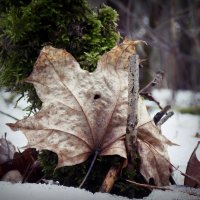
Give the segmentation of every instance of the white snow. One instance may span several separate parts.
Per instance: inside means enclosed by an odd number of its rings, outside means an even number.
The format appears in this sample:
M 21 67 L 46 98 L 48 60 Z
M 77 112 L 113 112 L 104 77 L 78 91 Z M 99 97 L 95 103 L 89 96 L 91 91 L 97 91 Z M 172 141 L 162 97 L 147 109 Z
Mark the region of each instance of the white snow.
M 200 139 L 195 137 L 196 132 L 200 133 L 200 116 L 196 115 L 184 114 L 175 111 L 175 113 L 162 127 L 162 133 L 174 143 L 178 144 L 180 146 L 170 146 L 168 150 L 171 162 L 175 167 L 184 172 L 191 154 Z M 15 184 L 0 182 L 0 199 L 4 200 L 15 199 L 35 199 L 73 199 L 122 199 L 122 198 L 106 194 L 97 193 L 93 194 L 83 190 L 61 186 L 48 185 L 26 184 Z M 154 90 L 153 96 L 160 101 L 162 106 L 169 104 L 173 105 L 173 108 L 184 107 L 190 105 L 200 105 L 200 93 L 193 93 L 189 91 L 184 92 L 184 91 L 177 92 L 174 96 L 174 100 L 172 103 L 172 92 L 169 90 Z M 18 131 L 18 132 L 11 131 L 6 125 L 6 123 L 11 123 L 16 121 L 7 116 L 0 114 L 0 137 L 3 137 L 5 132 L 7 132 L 7 139 L 11 141 L 16 147 L 21 147 L 26 145 L 27 141 L 24 135 Z M 27 114 L 21 109 L 26 107 L 27 103 L 23 98 L 15 109 L 13 104 L 7 105 L 3 99 L 9 95 L 3 91 L 0 94 L 0 111 L 2 111 L 12 115 L 19 119 L 21 119 Z M 147 199 L 159 199 L 160 196 L 164 200 L 163 195 L 168 199 L 200 199 L 200 197 L 190 196 L 190 198 L 180 195 L 187 195 L 181 192 L 166 192 L 155 190 L 151 194 Z M 174 172 L 174 178 L 177 184 L 182 185 L 185 178 L 176 170 Z M 146 102 L 152 109 L 151 114 L 153 117 L 155 113 L 159 111 L 153 102 Z M 197 151 L 197 156 L 200 161 L 200 147 Z M 127 199 L 123 197 L 124 200 Z
M 171 163 L 177 168 L 183 172 L 185 172 L 189 159 L 200 138 L 195 137 L 195 133 L 200 133 L 200 115 L 182 114 L 176 111 L 176 108 L 183 108 L 189 106 L 197 105 L 200 106 L 200 93 L 196 93 L 189 91 L 180 91 L 176 92 L 173 100 L 173 95 L 171 90 L 163 89 L 159 90 L 153 90 L 153 96 L 160 102 L 162 106 L 166 106 L 167 104 L 172 105 L 172 110 L 174 111 L 174 115 L 166 122 L 162 125 L 161 129 L 163 134 L 174 143 L 180 146 L 169 146 L 168 151 L 170 158 Z M 178 170 L 174 170 L 174 178 L 177 184 L 182 185 L 184 182 L 184 176 L 182 176 Z M 155 108 L 155 103 L 151 102 L 147 102 L 149 106 L 153 108 L 151 112 L 152 118 L 159 110 Z M 196 156 L 200 161 L 200 148 L 198 148 L 196 152 Z
M 198 131 L 199 125 L 199 117 L 197 116 L 186 114 L 175 113 L 173 117 L 166 122 L 162 127 L 162 133 L 169 139 L 175 143 L 179 145 L 180 146 L 172 146 L 168 147 L 168 151 L 170 158 L 171 163 L 176 167 L 183 172 L 185 172 L 187 164 L 192 153 L 197 144 L 200 139 L 195 137 L 195 133 Z M 174 171 L 174 178 L 178 184 L 183 184 L 184 182 L 184 177 L 178 172 L 180 171 Z M 200 149 L 199 147 L 196 153 L 197 157 L 200 161 Z
M 173 106 L 181 107 L 185 107 L 189 106 L 198 105 L 200 106 L 200 92 L 194 92 L 187 90 L 181 90 L 174 92 L 172 90 L 166 89 L 155 89 L 157 90 L 153 90 L 152 94 L 155 99 L 159 100 L 162 106 L 169 104 Z
M 6 124 L 7 123 L 14 123 L 16 120 L 13 119 L 0 113 L 0 137 L 4 137 L 5 133 L 7 133 L 7 139 L 11 141 L 16 147 L 22 147 L 26 145 L 27 144 L 27 140 L 25 136 L 20 131 L 16 132 L 12 131 Z M 9 98 L 10 93 L 2 91 L 0 93 L 0 111 L 4 112 L 13 116 L 14 117 L 18 118 L 16 119 L 21 119 L 25 117 L 27 113 L 22 110 L 28 106 L 28 105 L 25 99 L 21 99 L 18 104 L 16 108 L 15 105 L 16 104 L 7 104 L 5 101 L 5 99 Z M 16 99 L 17 101 L 17 98 Z
M 12 200 L 10 199 L 19 200 L 23 199 L 28 200 L 128 200 L 128 198 L 109 194 L 107 193 L 92 193 L 85 190 L 71 187 L 59 186 L 55 185 L 37 184 L 22 184 L 18 183 L 14 184 L 7 182 L 0 182 L 1 200 Z M 172 191 L 167 191 L 155 190 L 147 197 L 142 199 L 149 200 L 174 200 L 172 199 L 181 200 L 199 200 L 200 196 L 200 190 L 192 188 L 188 188 L 184 187 L 180 188 L 179 187 L 171 186 Z

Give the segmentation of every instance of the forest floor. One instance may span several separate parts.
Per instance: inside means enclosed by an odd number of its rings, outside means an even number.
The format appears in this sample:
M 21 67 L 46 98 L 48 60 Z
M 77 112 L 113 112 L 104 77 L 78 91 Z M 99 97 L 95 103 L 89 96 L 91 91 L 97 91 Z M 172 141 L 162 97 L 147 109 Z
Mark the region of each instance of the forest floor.
M 184 114 L 179 112 L 180 108 L 197 105 L 200 106 L 200 93 L 193 93 L 189 91 L 182 91 L 176 92 L 174 96 L 170 90 L 163 89 L 153 91 L 153 96 L 160 101 L 161 105 L 164 106 L 168 104 L 172 105 L 172 110 L 174 111 L 174 115 L 163 124 L 161 128 L 164 135 L 173 142 L 177 144 L 177 146 L 172 146 L 168 147 L 168 151 L 171 163 L 178 169 L 174 169 L 174 173 L 173 177 L 177 185 L 183 185 L 184 181 L 184 176 L 181 175 L 179 171 L 185 172 L 188 161 L 200 138 L 198 137 L 200 132 L 200 115 Z M 94 195 L 83 190 L 72 188 L 67 188 L 63 186 L 45 185 L 47 186 L 42 185 L 26 184 L 22 187 L 18 184 L 12 185 L 9 183 L 2 183 L 0 185 L 1 196 L 4 195 L 4 200 L 12 198 L 7 190 L 12 190 L 12 195 L 19 194 L 18 198 L 13 198 L 16 200 L 22 198 L 26 199 L 32 194 L 36 195 L 36 199 L 44 199 L 43 196 L 45 193 L 45 199 L 59 199 L 54 196 L 51 194 L 59 192 L 60 196 L 64 195 L 63 199 L 70 195 L 70 199 L 79 199 L 78 196 L 82 199 L 123 199 L 106 194 L 100 194 L 98 193 Z M 0 137 L 3 137 L 7 132 L 7 139 L 11 141 L 16 147 L 20 147 L 25 146 L 27 141 L 24 135 L 19 132 L 13 132 L 6 125 L 6 123 L 16 122 L 13 118 L 0 113 Z M 20 100 L 16 108 L 14 104 L 8 102 L 10 95 L 4 92 L 0 92 L 0 111 L 13 116 L 18 119 L 21 119 L 28 114 L 23 110 L 27 105 L 26 100 Z M 166 199 L 199 199 L 195 195 L 188 198 L 187 194 L 183 192 L 179 192 L 179 189 L 175 188 L 175 192 L 170 193 L 170 191 L 163 193 L 164 191 L 155 190 L 147 199 L 161 199 L 158 197 L 164 196 L 169 197 Z M 154 102 L 145 101 L 152 117 L 159 111 Z M 198 148 L 196 152 L 198 160 L 200 160 L 200 148 Z M 41 191 L 44 191 L 42 196 L 39 195 Z M 26 197 L 20 196 L 22 192 Z M 199 195 L 200 191 L 194 190 Z M 26 191 L 25 187 L 28 188 Z

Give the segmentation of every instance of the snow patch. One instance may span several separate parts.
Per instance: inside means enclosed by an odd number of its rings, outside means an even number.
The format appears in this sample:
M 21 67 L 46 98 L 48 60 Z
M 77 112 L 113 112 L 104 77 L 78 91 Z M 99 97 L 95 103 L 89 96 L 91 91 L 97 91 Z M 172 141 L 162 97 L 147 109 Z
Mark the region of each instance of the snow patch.
M 61 186 L 54 185 L 38 184 L 32 184 L 28 183 L 24 184 L 18 183 L 14 184 L 7 182 L 0 182 L 1 200 L 8 200 L 12 199 L 17 200 L 23 200 L 21 199 L 31 200 L 67 200 L 65 199 L 74 200 L 128 200 L 128 198 L 109 194 L 107 193 L 92 193 L 83 189 Z M 164 190 L 166 191 L 158 190 L 154 190 L 148 197 L 142 198 L 145 200 L 160 200 L 162 197 L 162 200 L 174 200 L 172 199 L 181 200 L 199 200 L 200 196 L 200 190 L 192 188 L 183 187 L 171 186 L 172 191 Z
M 187 90 L 180 90 L 173 93 L 173 91 L 168 89 L 154 89 L 152 93 L 153 97 L 158 100 L 161 104 L 163 106 L 167 105 L 168 104 L 175 106 L 181 107 L 194 106 L 200 106 L 200 92 L 194 92 Z
M 6 138 L 13 143 L 14 146 L 18 147 L 22 147 L 26 145 L 27 144 L 27 140 L 23 133 L 19 131 L 17 132 L 12 131 L 6 124 L 7 123 L 13 123 L 17 121 L 5 115 L 0 113 L 0 137 L 4 137 L 6 132 Z M 16 107 L 15 108 L 15 104 L 7 104 L 5 101 L 5 99 L 9 98 L 10 93 L 8 92 L 0 91 L 0 111 L 7 113 L 18 119 L 21 119 L 25 117 L 26 115 L 26 113 L 22 110 L 28 106 L 28 105 L 25 99 L 22 99 L 18 102 L 18 106 Z

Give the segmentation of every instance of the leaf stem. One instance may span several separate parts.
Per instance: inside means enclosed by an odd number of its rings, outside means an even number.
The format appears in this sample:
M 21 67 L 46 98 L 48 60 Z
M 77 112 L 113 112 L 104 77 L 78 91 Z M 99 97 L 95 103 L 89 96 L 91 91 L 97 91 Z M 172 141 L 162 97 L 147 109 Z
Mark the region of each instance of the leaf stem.
M 86 175 L 85 176 L 79 187 L 80 188 L 81 188 L 90 174 L 95 162 L 98 155 L 99 155 L 99 151 L 97 150 L 96 150 L 93 158 L 92 163 L 91 163 Z

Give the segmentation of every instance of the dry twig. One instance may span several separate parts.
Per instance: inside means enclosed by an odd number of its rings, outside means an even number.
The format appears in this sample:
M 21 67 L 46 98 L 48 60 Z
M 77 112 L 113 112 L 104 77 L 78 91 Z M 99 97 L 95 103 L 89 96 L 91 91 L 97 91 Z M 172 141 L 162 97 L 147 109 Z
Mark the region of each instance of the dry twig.
M 121 170 L 123 165 L 123 161 L 117 165 L 111 167 L 108 172 L 105 179 L 104 180 L 99 191 L 100 192 L 110 192 L 115 182 L 117 177 L 119 174 Z
M 0 114 L 4 115 L 11 118 L 15 120 L 19 120 L 17 118 L 9 114 L 2 111 L 0 111 Z
M 135 185 L 141 187 L 147 188 L 153 190 L 151 189 L 156 189 L 166 191 L 164 190 L 172 191 L 173 193 L 174 190 L 170 188 L 161 186 L 155 186 L 147 184 L 143 184 L 135 182 L 136 181 L 127 180 L 126 181 Z M 187 192 L 179 190 L 179 192 L 194 196 L 198 196 L 198 197 L 200 196 L 192 192 Z
M 137 116 L 138 111 L 139 85 L 139 60 L 138 55 L 134 55 L 130 57 L 129 65 L 129 69 L 128 82 L 129 82 L 128 89 L 128 115 L 127 119 L 126 140 L 126 145 L 128 157 L 128 162 L 132 164 L 135 159 L 137 150 L 136 143 L 137 135 L 137 131 L 136 126 L 138 121 Z M 124 161 L 123 159 L 117 166 L 112 166 L 108 172 L 106 176 L 100 189 L 100 192 L 110 192 L 113 186 L 116 179 L 122 168 Z M 132 169 L 135 166 L 131 165 Z
M 157 104 L 160 109 L 162 109 L 162 108 L 159 102 L 153 97 L 151 93 L 153 89 L 156 86 L 160 84 L 161 84 L 162 81 L 164 76 L 164 72 L 162 71 L 158 71 L 156 74 L 156 75 L 153 80 L 142 89 L 141 89 L 139 93 L 143 96 L 151 101 L 153 101 Z
M 126 143 L 128 158 L 129 162 L 132 161 L 130 162 L 134 161 L 137 150 L 136 144 L 137 134 L 137 129 L 135 128 L 138 122 L 138 116 L 137 118 L 138 108 L 139 88 L 139 60 L 138 55 L 132 55 L 134 56 L 130 57 L 129 69 L 128 82 L 129 80 L 128 89 L 128 115 L 127 120 L 126 139 Z
M 156 189 L 163 190 L 167 190 L 174 191 L 172 189 L 165 187 L 159 186 L 155 186 L 147 184 L 143 184 L 135 182 L 136 181 L 126 180 L 128 182 L 140 187 L 142 187 L 150 189 Z
M 157 126 L 160 126 L 165 123 L 168 119 L 174 115 L 174 112 L 172 111 L 165 114 L 167 115 L 163 117 L 157 124 Z
M 156 114 L 153 119 L 155 124 L 157 124 L 161 119 L 167 112 L 171 107 L 172 106 L 168 105 L 164 107 L 160 112 L 156 113 Z

